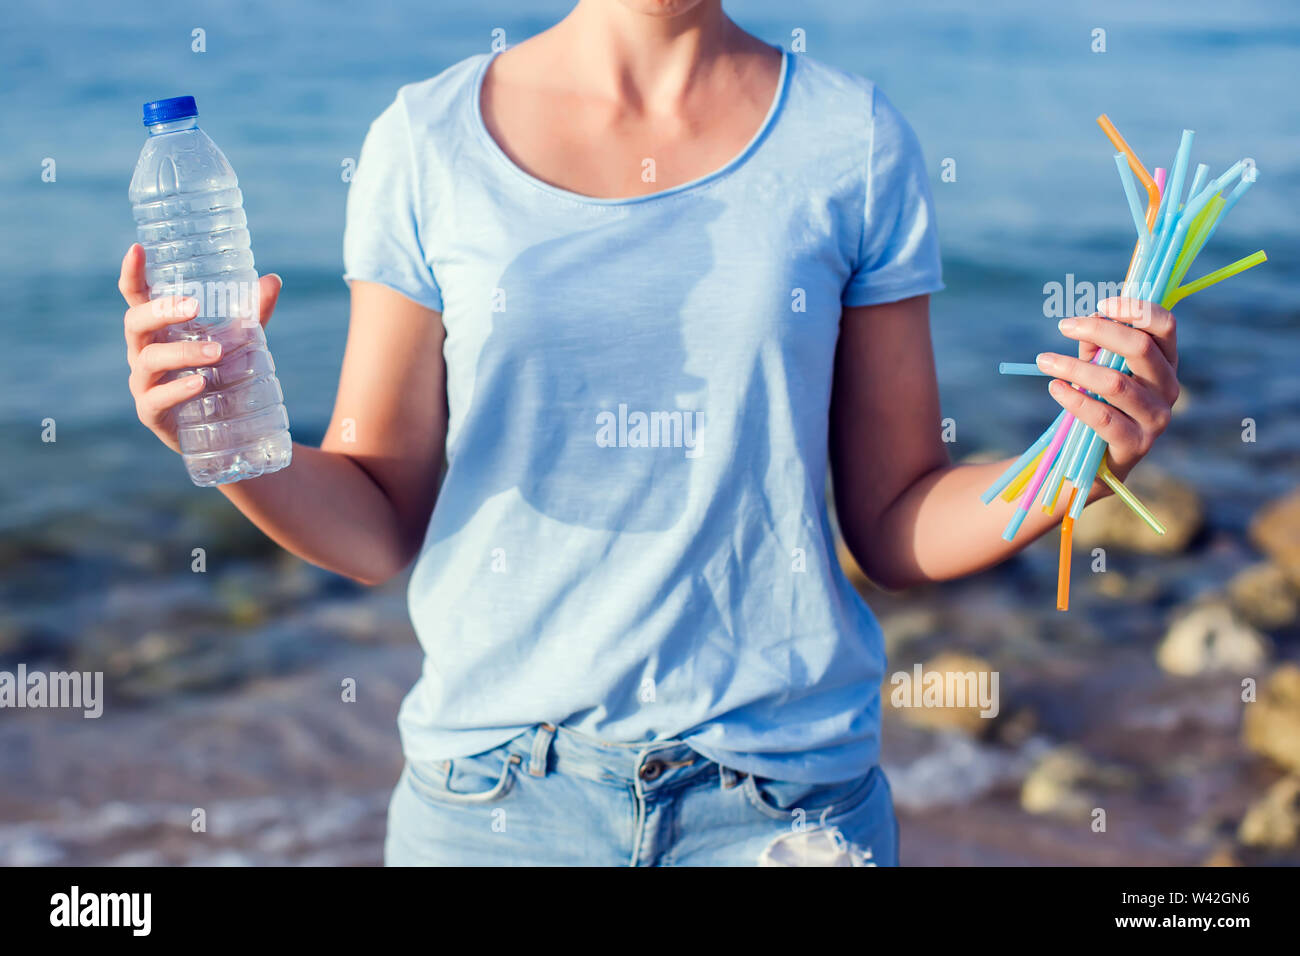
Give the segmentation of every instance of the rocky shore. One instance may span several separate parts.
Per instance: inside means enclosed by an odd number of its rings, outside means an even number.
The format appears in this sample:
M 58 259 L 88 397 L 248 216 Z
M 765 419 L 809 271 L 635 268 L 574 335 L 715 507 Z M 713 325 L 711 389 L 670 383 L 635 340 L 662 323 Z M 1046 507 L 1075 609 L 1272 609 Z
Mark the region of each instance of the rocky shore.
M 931 596 L 881 594 L 857 573 L 858 584 L 881 615 L 894 674 L 915 667 L 952 677 L 998 673 L 1002 695 L 998 714 L 986 719 L 974 706 L 920 709 L 891 706 L 886 687 L 885 762 L 905 826 L 904 850 L 911 863 L 1014 863 L 1269 865 L 1300 863 L 1300 667 L 1297 662 L 1300 555 L 1300 491 L 1266 505 L 1251 522 L 1246 541 L 1204 529 L 1200 502 L 1190 488 L 1150 469 L 1133 487 L 1169 528 L 1168 541 L 1157 538 L 1118 501 L 1110 498 L 1088 509 L 1078 527 L 1074 609 L 1065 616 L 1050 609 L 1050 585 L 1040 564 L 1054 558 L 1051 535 L 994 577 L 1017 572 L 1024 588 L 1017 602 L 991 600 L 988 592 L 1008 590 L 977 579 L 936 589 Z M 1097 548 L 1105 549 L 1105 571 L 1087 571 Z M 1193 561 L 1202 565 L 1193 591 L 1186 576 Z
M 1245 535 L 1206 527 L 1189 499 L 1190 489 L 1156 473 L 1138 492 L 1167 521 L 1180 546 L 1153 553 L 1147 528 L 1107 502 L 1089 509 L 1079 528 L 1073 610 L 1054 611 L 1055 543 L 1051 535 L 1002 568 L 962 582 L 898 594 L 878 591 L 843 559 L 883 623 L 893 673 L 998 674 L 998 712 L 986 718 L 970 707 L 895 707 L 885 681 L 884 758 L 900 814 L 906 864 L 1254 865 L 1300 863 L 1300 625 L 1300 491 L 1263 506 Z M 146 546 L 86 547 L 116 531 L 84 524 L 8 537 L 1 558 L 7 611 L 0 615 L 0 663 L 104 671 L 105 716 L 93 721 L 57 711 L 8 711 L 0 715 L 0 864 L 375 864 L 380 862 L 386 802 L 401 765 L 395 726 L 396 707 L 418 673 L 419 654 L 406 616 L 402 583 L 368 592 L 281 555 L 209 499 Z M 206 579 L 188 569 L 196 540 L 208 547 Z M 1095 548 L 1105 549 L 1105 571 L 1090 571 Z M 345 701 L 341 688 L 355 680 L 356 702 Z

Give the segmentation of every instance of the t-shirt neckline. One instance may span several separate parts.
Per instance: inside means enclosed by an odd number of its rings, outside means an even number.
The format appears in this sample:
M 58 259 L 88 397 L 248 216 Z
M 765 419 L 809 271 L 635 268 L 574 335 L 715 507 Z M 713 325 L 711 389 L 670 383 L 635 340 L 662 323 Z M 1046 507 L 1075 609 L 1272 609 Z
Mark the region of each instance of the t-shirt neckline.
M 639 196 L 606 198 L 587 195 L 550 184 L 527 172 L 510 158 L 492 136 L 483 119 L 480 100 L 483 82 L 488 68 L 502 50 L 497 50 L 485 55 L 474 76 L 470 101 L 471 123 L 490 154 L 502 165 L 516 176 L 538 189 L 569 200 L 590 205 L 609 206 L 629 205 L 660 200 L 700 187 L 729 175 L 743 165 L 755 152 L 774 126 L 782 109 L 792 63 L 792 56 L 782 48 L 777 47 L 782 57 L 777 87 L 765 118 L 753 136 L 737 155 L 719 168 L 694 179 L 666 189 Z

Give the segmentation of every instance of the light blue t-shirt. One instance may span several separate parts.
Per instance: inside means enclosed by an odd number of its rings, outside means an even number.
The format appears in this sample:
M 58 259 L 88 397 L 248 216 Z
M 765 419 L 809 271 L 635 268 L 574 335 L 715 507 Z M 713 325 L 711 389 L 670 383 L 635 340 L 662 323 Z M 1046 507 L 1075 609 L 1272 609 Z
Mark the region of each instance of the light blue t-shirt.
M 884 652 L 879 624 L 838 567 L 827 510 L 828 410 L 841 307 L 890 302 L 943 288 L 928 178 L 914 133 L 873 83 L 806 58 L 785 53 L 779 89 L 762 127 L 737 158 L 708 176 L 640 198 L 593 199 L 546 184 L 514 165 L 485 129 L 477 98 L 490 53 L 403 88 L 369 129 L 348 198 L 344 277 L 380 283 L 443 315 L 449 413 L 446 474 L 409 586 L 409 609 L 426 657 L 421 678 L 404 701 L 399 720 L 404 750 L 412 759 L 446 759 L 482 752 L 545 720 L 618 744 L 679 738 L 710 759 L 763 777 L 825 783 L 860 776 L 877 761 Z

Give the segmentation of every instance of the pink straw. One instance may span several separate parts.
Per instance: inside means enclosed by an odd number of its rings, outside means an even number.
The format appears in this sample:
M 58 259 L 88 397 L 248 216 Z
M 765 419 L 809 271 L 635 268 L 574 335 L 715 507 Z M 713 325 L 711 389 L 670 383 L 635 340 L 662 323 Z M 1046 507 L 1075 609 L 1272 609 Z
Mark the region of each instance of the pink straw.
M 1156 167 L 1154 171 L 1153 178 L 1162 195 L 1164 190 L 1167 174 L 1166 168 L 1160 167 Z
M 1075 419 L 1074 414 L 1067 414 L 1058 427 L 1056 433 L 1041 460 L 1032 480 L 1020 502 L 1019 510 L 1028 513 L 1055 459 L 1066 439 Z M 1097 351 L 1090 362 L 1096 364 L 1102 350 Z
M 1040 462 L 1037 470 L 1019 506 L 1022 511 L 1028 512 L 1039 491 L 1042 484 L 1056 457 L 1065 441 L 1069 431 L 1075 420 L 1075 416 L 1068 413 L 1059 426 L 1056 434 Z

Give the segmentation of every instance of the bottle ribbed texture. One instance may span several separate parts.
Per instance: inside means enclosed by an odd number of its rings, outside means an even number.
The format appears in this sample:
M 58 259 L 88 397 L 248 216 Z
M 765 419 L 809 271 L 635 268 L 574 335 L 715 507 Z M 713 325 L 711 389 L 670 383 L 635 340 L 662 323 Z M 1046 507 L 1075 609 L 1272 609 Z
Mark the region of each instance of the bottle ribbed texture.
M 199 300 L 200 314 L 191 321 L 169 325 L 159 341 L 215 340 L 224 346 L 217 365 L 175 373 L 201 375 L 206 381 L 205 391 L 176 410 L 179 444 L 193 483 L 208 486 L 256 477 L 288 466 L 292 449 L 287 412 L 263 331 L 256 320 L 257 279 L 241 192 L 232 169 L 214 143 L 195 126 L 149 137 L 132 181 L 131 198 L 138 239 L 146 252 L 146 273 L 151 299 L 182 294 Z

